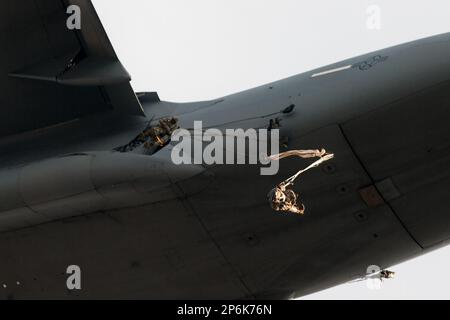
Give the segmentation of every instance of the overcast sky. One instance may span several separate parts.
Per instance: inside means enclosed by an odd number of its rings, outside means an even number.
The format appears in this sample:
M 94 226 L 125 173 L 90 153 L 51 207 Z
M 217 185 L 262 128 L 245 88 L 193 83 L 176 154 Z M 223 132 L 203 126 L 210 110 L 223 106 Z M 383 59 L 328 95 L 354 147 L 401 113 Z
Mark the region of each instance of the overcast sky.
M 378 0 L 374 1 L 362 0 L 176 0 L 92 0 L 120 59 L 132 76 L 134 91 L 157 91 L 163 100 L 176 101 L 190 101 L 211 99 L 237 92 L 365 53 L 409 41 L 450 31 L 450 0 Z M 312 295 L 306 298 L 324 299 L 450 299 L 450 291 L 446 288 L 450 283 L 450 248 L 444 248 L 391 269 L 397 272 L 397 279 L 386 281 L 380 291 L 368 290 L 364 282 L 344 285 Z

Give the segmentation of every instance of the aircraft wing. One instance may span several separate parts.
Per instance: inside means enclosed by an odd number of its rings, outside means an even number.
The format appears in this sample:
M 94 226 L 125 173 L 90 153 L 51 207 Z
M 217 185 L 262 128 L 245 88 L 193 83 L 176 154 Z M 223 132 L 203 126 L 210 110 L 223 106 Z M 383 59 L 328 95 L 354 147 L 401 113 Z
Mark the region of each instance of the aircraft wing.
M 2 90 L 0 97 L 0 137 L 37 129 L 76 119 L 90 114 L 109 111 L 113 109 L 131 115 L 144 115 L 143 110 L 130 84 L 130 76 L 119 61 L 90 0 L 55 0 L 23 1 L 5 0 L 0 3 L 0 41 L 2 48 L 0 52 L 0 86 Z M 81 29 L 68 30 L 67 21 L 71 14 L 67 14 L 67 8 L 72 5 L 80 7 Z

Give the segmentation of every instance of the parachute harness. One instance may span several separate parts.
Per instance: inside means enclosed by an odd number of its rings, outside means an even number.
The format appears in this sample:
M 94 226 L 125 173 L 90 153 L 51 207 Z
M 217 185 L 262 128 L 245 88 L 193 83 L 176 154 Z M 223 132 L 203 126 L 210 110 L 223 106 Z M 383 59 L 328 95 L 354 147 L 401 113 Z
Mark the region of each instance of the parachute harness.
M 272 161 L 277 161 L 290 156 L 297 156 L 305 159 L 310 158 L 319 158 L 319 159 L 307 167 L 298 171 L 297 173 L 280 183 L 269 192 L 268 196 L 271 207 L 276 211 L 289 212 L 300 215 L 303 215 L 305 211 L 305 207 L 302 203 L 298 203 L 299 195 L 292 189 L 295 181 L 300 175 L 309 170 L 318 166 L 324 162 L 333 158 L 334 154 L 327 153 L 325 149 L 319 150 L 293 150 L 267 157 Z

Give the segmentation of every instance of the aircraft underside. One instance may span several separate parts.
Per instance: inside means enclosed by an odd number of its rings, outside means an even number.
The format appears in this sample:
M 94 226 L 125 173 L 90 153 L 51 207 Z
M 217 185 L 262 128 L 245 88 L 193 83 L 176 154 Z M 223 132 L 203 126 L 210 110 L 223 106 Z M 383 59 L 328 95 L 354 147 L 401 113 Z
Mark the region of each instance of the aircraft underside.
M 374 52 L 266 85 L 211 101 L 176 103 L 161 101 L 156 93 L 135 94 L 130 85 L 130 77 L 119 61 L 90 2 L 86 0 L 47 1 L 36 11 L 27 11 L 24 4 L 8 0 L 0 12 L 0 35 L 4 35 L 8 50 L 0 52 L 0 84 L 4 90 L 1 96 L 0 131 L 0 297 L 8 299 L 40 298 L 144 298 L 211 299 L 294 298 L 367 276 L 368 267 L 377 266 L 382 270 L 445 245 L 450 238 L 450 196 L 450 128 L 448 124 L 450 100 L 450 33 Z M 268 193 L 317 159 L 293 157 L 279 159 L 279 171 L 264 176 L 261 164 L 174 163 L 173 151 L 176 146 L 170 134 L 177 128 L 192 132 L 199 120 L 206 129 L 261 130 L 279 132 L 280 152 L 315 152 L 321 163 L 298 176 L 292 185 L 298 206 L 274 205 Z M 86 29 L 70 31 L 64 29 L 66 16 L 62 9 L 66 3 L 79 5 L 85 12 Z M 66 268 L 78 265 L 82 275 L 82 290 L 68 290 Z M 29 39 L 18 13 L 26 13 L 34 33 Z M 23 26 L 9 33 L 11 25 Z

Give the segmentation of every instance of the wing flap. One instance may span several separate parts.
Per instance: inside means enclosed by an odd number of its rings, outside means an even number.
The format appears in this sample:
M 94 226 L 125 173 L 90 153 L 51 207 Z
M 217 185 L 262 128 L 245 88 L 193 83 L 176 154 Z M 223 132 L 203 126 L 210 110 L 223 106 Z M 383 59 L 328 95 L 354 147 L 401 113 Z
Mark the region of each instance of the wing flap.
M 67 69 L 67 63 L 63 64 L 59 61 L 54 59 L 45 62 L 17 72 L 9 73 L 11 77 L 33 80 L 38 80 L 55 82 L 64 85 L 93 87 L 114 85 L 118 84 L 129 83 L 131 79 L 129 74 L 118 60 L 110 60 L 103 58 L 90 57 L 83 60 L 75 66 Z

